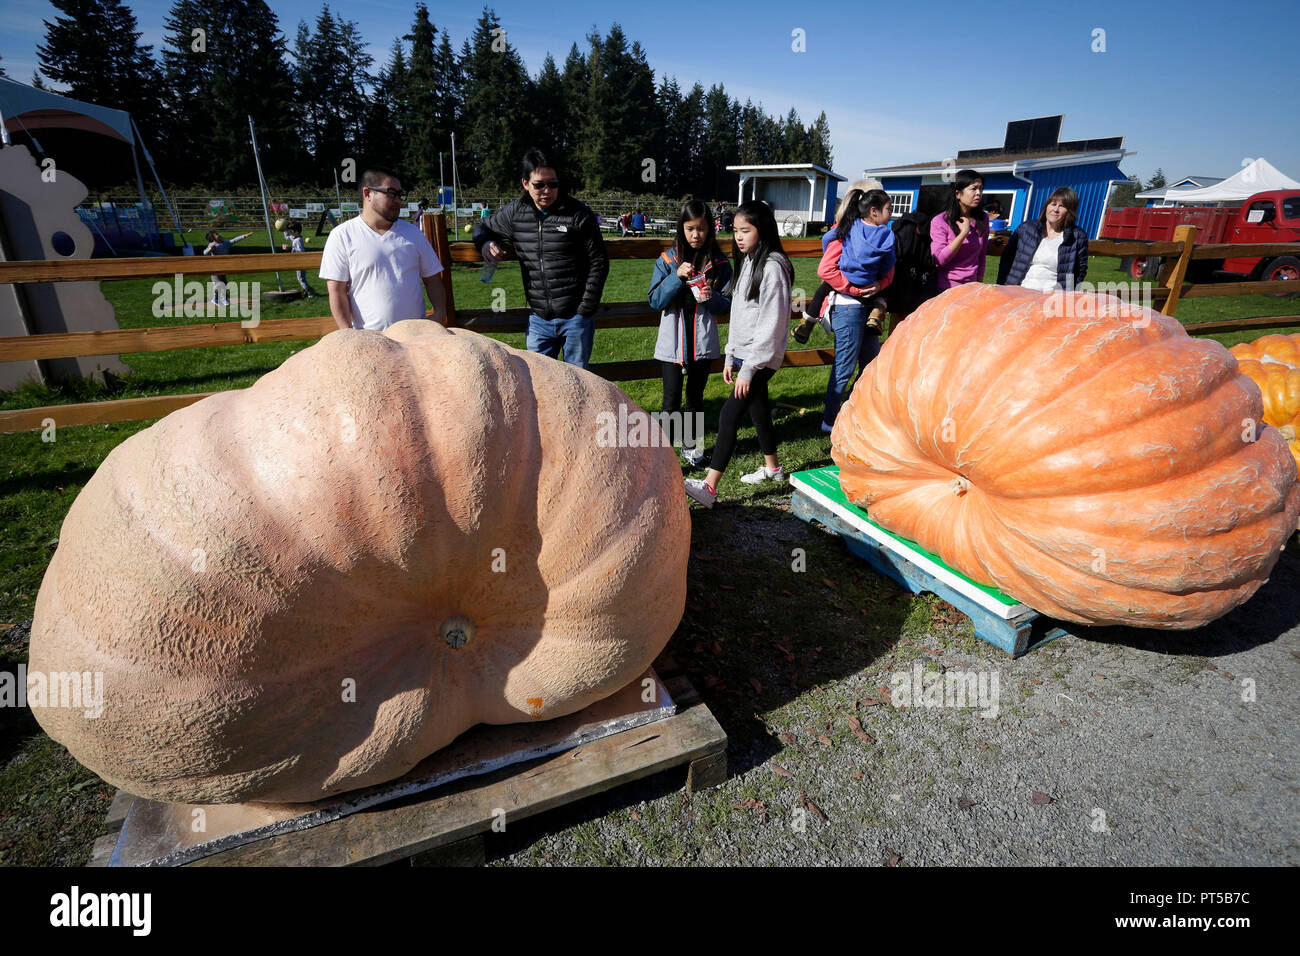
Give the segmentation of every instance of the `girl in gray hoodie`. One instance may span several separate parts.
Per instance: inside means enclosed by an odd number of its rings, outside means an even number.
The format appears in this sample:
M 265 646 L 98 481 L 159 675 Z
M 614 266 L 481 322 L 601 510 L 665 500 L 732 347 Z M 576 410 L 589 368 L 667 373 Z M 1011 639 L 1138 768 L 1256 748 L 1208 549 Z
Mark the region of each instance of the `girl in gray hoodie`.
M 687 495 L 708 508 L 716 501 L 718 483 L 733 453 L 742 413 L 749 412 L 765 462 L 756 472 L 740 477 L 742 482 L 755 484 L 786 479 L 777 457 L 777 445 L 768 396 L 768 383 L 783 363 L 789 332 L 793 268 L 782 247 L 774 213 L 765 202 L 750 199 L 735 211 L 733 242 L 735 246 L 730 328 L 723 367 L 724 382 L 734 387 L 720 414 L 717 439 L 705 479 L 685 479 Z

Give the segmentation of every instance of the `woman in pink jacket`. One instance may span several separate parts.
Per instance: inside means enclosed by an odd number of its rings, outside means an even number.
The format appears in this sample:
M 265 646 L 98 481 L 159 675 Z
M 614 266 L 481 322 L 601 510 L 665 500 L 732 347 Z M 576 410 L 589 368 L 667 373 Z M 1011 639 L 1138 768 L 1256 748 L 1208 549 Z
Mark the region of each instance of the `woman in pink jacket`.
M 941 292 L 960 284 L 983 281 L 989 236 L 988 221 L 981 205 L 984 182 L 982 176 L 974 170 L 964 169 L 957 173 L 946 210 L 933 218 L 930 226 L 931 250 L 937 265 L 937 290 Z

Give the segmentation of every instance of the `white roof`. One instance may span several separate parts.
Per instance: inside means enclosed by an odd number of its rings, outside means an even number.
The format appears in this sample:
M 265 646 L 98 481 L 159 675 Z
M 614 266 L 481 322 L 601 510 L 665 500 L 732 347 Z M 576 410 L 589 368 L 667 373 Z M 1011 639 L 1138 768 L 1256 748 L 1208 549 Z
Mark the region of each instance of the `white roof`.
M 1185 189 L 1205 188 L 1223 182 L 1224 177 L 1188 176 L 1177 182 L 1166 186 L 1137 193 L 1135 198 L 1150 198 L 1161 199 L 1165 198 L 1167 192 Z
M 829 170 L 814 164 L 779 164 L 775 165 L 730 165 L 726 167 L 727 171 L 769 173 L 776 174 L 783 172 L 788 172 L 792 174 L 814 170 L 827 176 L 836 181 L 842 182 L 847 181 L 846 177 L 836 174 Z
M 1256 193 L 1282 189 L 1300 189 L 1300 183 L 1286 176 L 1261 157 L 1231 176 L 1219 183 L 1199 189 L 1172 189 L 1167 191 L 1164 198 L 1168 201 L 1183 203 L 1222 202 L 1243 201 Z

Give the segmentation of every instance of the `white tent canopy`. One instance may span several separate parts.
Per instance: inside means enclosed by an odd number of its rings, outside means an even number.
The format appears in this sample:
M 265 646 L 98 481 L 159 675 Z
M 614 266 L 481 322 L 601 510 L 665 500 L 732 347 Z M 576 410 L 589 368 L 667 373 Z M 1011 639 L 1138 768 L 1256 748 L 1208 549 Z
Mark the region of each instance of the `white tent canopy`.
M 1232 176 L 1216 184 L 1198 189 L 1171 189 L 1166 192 L 1165 199 L 1170 202 L 1185 203 L 1240 202 L 1259 192 L 1286 189 L 1300 189 L 1300 183 L 1286 176 L 1261 157 L 1255 160 Z

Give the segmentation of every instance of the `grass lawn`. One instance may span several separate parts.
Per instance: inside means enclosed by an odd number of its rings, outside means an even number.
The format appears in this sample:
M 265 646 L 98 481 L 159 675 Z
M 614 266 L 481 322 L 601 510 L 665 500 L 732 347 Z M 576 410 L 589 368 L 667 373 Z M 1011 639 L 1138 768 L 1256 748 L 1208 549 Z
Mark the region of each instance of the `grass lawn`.
M 0 670 L 11 670 L 26 659 L 26 638 L 3 634 L 3 627 L 31 617 L 36 596 L 68 507 L 97 467 L 116 445 L 152 422 L 59 428 L 55 442 L 42 442 L 40 431 L 0 437 Z M 26 709 L 0 708 L 0 863 L 83 863 L 112 790 L 43 735 Z M 121 355 L 134 373 L 108 386 L 88 384 L 55 388 L 33 386 L 0 395 L 0 408 L 11 409 L 74 402 L 246 387 L 310 342 L 247 345 Z M 771 382 L 782 463 L 789 472 L 830 463 L 830 440 L 819 428 L 828 368 L 783 369 Z M 881 578 L 853 566 L 853 584 L 844 581 L 838 597 L 848 612 L 878 603 L 889 611 L 874 618 L 864 638 L 875 645 L 927 627 L 946 606 L 930 597 L 906 595 Z M 737 479 L 762 461 L 752 426 L 741 429 L 736 456 L 719 489 L 724 504 L 747 506 L 778 518 L 788 490 L 752 488 Z M 1260 296 L 1183 300 L 1177 315 L 1186 324 L 1237 317 L 1296 313 L 1295 300 Z M 154 279 L 103 283 L 122 329 L 205 322 L 209 319 L 155 318 L 151 311 Z M 478 281 L 478 265 L 453 265 L 453 287 L 459 308 L 490 308 L 493 286 L 506 289 L 507 307 L 525 306 L 516 263 L 504 263 L 489 288 Z M 652 358 L 655 328 L 603 330 L 596 335 L 593 362 Z M 649 260 L 613 260 L 603 299 L 608 302 L 644 301 L 653 265 Z M 709 564 L 692 579 L 692 600 L 677 636 L 683 642 L 717 618 L 717 610 L 693 602 L 714 591 L 703 586 L 720 568 Z M 725 548 L 729 518 L 694 510 L 697 551 Z M 774 601 L 762 609 L 763 623 L 780 632 L 809 630 L 795 620 L 808 609 L 804 603 Z M 324 299 L 263 306 L 264 319 L 328 315 Z M 621 382 L 623 390 L 642 407 L 656 411 L 662 402 L 660 381 Z M 711 435 L 728 388 L 716 374 L 706 390 L 706 423 Z M 816 287 L 816 259 L 796 259 L 796 285 L 810 295 Z M 1114 260 L 1094 259 L 1090 281 L 1125 281 Z M 716 681 L 728 688 L 745 682 L 742 664 L 721 665 Z M 761 560 L 739 574 L 789 571 L 788 558 L 767 568 Z M 233 281 L 261 280 L 263 290 L 276 288 L 274 275 L 230 275 Z M 686 657 L 719 655 L 720 643 L 698 643 Z M 237 255 L 267 250 L 255 236 L 235 247 Z M 1228 346 L 1264 333 L 1252 332 L 1215 337 Z M 827 548 L 825 575 L 843 557 Z M 522 349 L 523 334 L 493 336 Z M 833 344 L 818 328 L 808 346 Z M 291 271 L 280 275 L 286 289 L 297 286 Z M 997 259 L 990 260 L 985 281 L 995 279 Z M 325 285 L 311 272 L 308 279 L 322 293 Z M 731 584 L 717 584 L 725 596 Z M 187 237 L 201 244 L 200 232 Z

